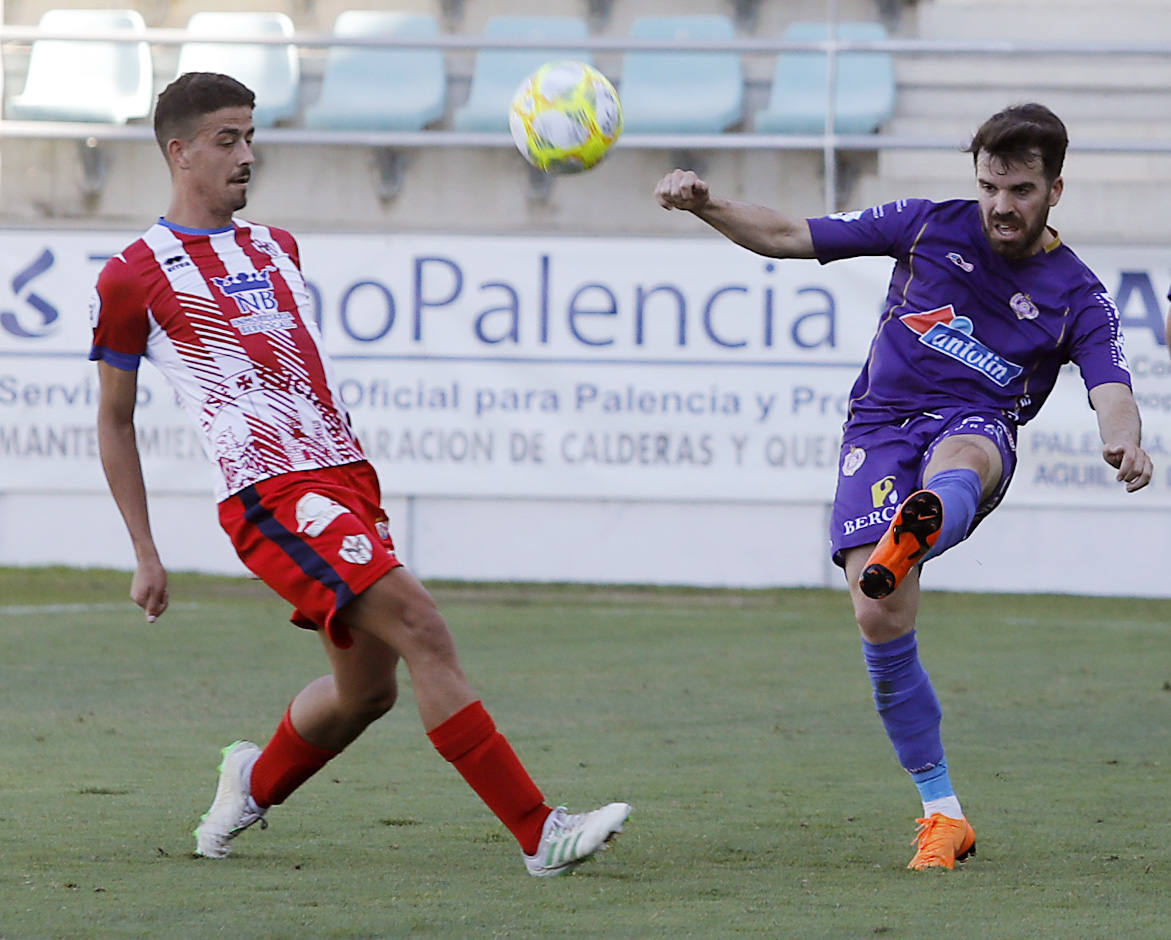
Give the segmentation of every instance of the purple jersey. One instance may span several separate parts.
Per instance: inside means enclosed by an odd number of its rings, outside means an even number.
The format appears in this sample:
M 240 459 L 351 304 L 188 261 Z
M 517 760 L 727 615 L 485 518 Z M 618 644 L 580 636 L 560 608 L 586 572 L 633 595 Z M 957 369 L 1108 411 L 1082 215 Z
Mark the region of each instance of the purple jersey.
M 1063 363 L 1076 362 L 1087 390 L 1109 381 L 1131 385 L 1115 304 L 1102 284 L 1080 259 L 1057 239 L 1034 257 L 1006 260 L 991 249 L 982 227 L 977 203 L 970 200 L 932 201 L 913 199 L 809 220 L 817 259 L 822 263 L 854 256 L 888 255 L 896 259 L 884 308 L 867 360 L 851 391 L 849 423 L 853 425 L 884 424 L 936 407 L 969 406 L 984 412 L 999 412 L 1018 425 L 1032 419 L 1051 391 Z

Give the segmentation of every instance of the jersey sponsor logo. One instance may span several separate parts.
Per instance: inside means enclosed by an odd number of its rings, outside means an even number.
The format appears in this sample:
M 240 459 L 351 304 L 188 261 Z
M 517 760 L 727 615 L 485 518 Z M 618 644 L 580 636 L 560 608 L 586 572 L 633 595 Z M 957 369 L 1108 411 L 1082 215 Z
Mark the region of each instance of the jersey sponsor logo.
M 1039 311 L 1029 296 L 1021 292 L 1018 292 L 1012 296 L 1009 302 L 1010 307 L 1019 319 L 1024 320 L 1031 320 L 1039 317 Z
M 186 254 L 176 254 L 168 257 L 162 261 L 161 265 L 165 273 L 169 276 L 179 271 L 190 268 L 195 268 L 195 265 Z
M 32 281 L 50 269 L 56 258 L 50 248 L 45 248 L 37 258 L 15 273 L 10 282 L 12 294 L 27 308 L 19 313 L 9 310 L 0 311 L 0 327 L 14 336 L 31 339 L 45 337 L 59 330 L 59 312 L 56 306 L 34 291 L 25 290 Z
M 886 505 L 897 505 L 899 501 L 897 492 L 895 488 L 895 476 L 888 475 L 871 484 L 871 493 L 872 505 L 876 510 Z
M 969 318 L 957 316 L 951 304 L 925 312 L 902 315 L 900 319 L 907 327 L 918 335 L 920 343 L 982 374 L 999 386 L 1005 387 L 1022 374 L 1023 368 L 998 354 L 983 344 L 973 336 L 973 325 Z
M 319 536 L 335 519 L 349 511 L 345 507 L 333 500 L 314 492 L 310 492 L 301 497 L 296 504 L 295 511 L 298 532 L 302 532 L 311 537 Z
M 855 222 L 861 220 L 868 211 L 874 219 L 880 219 L 885 217 L 889 209 L 893 208 L 895 212 L 900 213 L 906 208 L 907 200 L 901 199 L 889 204 L 879 204 L 866 209 L 833 213 L 828 216 L 829 219 L 846 222 Z
M 967 273 L 971 273 L 974 269 L 974 265 L 968 262 L 958 252 L 949 252 L 946 256 L 947 259 Z
M 1129 367 L 1124 347 L 1122 332 L 1118 329 L 1119 313 L 1116 303 L 1108 292 L 1102 291 L 1095 295 L 1106 310 L 1114 328 L 1111 343 L 1112 357 L 1117 365 L 1129 371 Z
M 842 464 L 842 474 L 847 477 L 853 476 L 863 464 L 866 458 L 866 451 L 862 448 L 851 445 L 849 450 L 843 459 Z
M 290 330 L 296 328 L 296 321 L 292 314 L 279 310 L 269 272 L 275 270 L 275 266 L 269 265 L 259 271 L 241 272 L 221 278 L 211 277 L 211 281 L 224 296 L 233 300 L 242 316 L 229 320 L 230 324 L 242 335 Z
M 865 515 L 844 520 L 842 527 L 842 534 L 848 536 L 864 529 L 876 526 L 886 527 L 893 519 L 897 510 L 897 505 L 888 505 L 882 508 L 878 508 Z
M 251 335 L 262 332 L 287 331 L 295 328 L 296 322 L 291 314 L 280 311 L 269 313 L 257 313 L 242 317 L 234 318 L 228 322 L 243 335 Z
M 343 538 L 341 547 L 338 555 L 345 561 L 355 565 L 365 565 L 373 559 L 373 547 L 367 535 L 363 534 L 348 535 Z
M 971 433 L 977 433 L 996 442 L 1011 453 L 1015 453 L 1016 445 L 1014 436 L 1002 421 L 977 415 L 973 415 L 964 418 L 956 424 L 951 432 L 960 434 Z
M 101 298 L 96 286 L 91 289 L 88 301 L 88 312 L 91 329 L 96 329 L 100 315 L 101 309 Z

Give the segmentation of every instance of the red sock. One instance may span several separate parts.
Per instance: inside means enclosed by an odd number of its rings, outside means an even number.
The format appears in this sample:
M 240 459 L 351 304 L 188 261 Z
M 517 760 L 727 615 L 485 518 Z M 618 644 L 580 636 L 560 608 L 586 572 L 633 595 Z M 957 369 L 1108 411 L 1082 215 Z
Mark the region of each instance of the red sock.
M 544 802 L 541 792 L 532 780 L 507 741 L 499 732 L 479 700 L 464 708 L 430 731 L 428 736 L 439 753 L 456 768 L 472 788 L 514 835 L 525 853 L 531 855 L 536 852 L 544 822 L 551 810 Z
M 309 743 L 293 728 L 290 706 L 275 733 L 254 764 L 251 777 L 251 796 L 261 808 L 282 803 L 286 798 L 340 752 L 323 749 Z

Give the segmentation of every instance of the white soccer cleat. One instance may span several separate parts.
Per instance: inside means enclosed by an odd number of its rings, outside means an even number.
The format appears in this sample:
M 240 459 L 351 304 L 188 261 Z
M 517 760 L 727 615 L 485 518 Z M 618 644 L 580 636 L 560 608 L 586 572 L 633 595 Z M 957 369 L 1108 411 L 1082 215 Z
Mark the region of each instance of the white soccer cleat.
M 537 851 L 532 855 L 522 854 L 529 874 L 540 877 L 554 876 L 569 872 L 600 850 L 620 831 L 632 808 L 628 803 L 614 802 L 592 812 L 570 815 L 564 806 L 557 807 L 546 819 Z
M 223 749 L 219 780 L 213 803 L 194 832 L 196 839 L 195 855 L 211 858 L 224 858 L 230 853 L 230 841 L 239 833 L 259 821 L 262 828 L 267 828 L 267 821 L 263 820 L 265 809 L 258 808 L 251 798 L 249 783 L 245 776 L 262 750 L 255 744 L 247 741 L 236 741 Z

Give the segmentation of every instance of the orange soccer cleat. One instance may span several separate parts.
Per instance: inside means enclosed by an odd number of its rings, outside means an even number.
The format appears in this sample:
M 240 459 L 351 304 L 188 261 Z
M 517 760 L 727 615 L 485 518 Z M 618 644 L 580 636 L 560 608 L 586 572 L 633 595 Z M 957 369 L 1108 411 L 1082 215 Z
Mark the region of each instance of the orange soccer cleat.
M 924 489 L 911 494 L 900 506 L 890 526 L 871 554 L 859 580 L 860 589 L 868 597 L 878 599 L 885 597 L 895 590 L 914 565 L 918 563 L 938 539 L 943 519 L 942 503 L 937 493 Z
M 956 862 L 965 860 L 968 856 L 976 854 L 974 829 L 965 818 L 954 819 L 935 812 L 930 817 L 916 819 L 920 826 L 912 843 L 918 845 L 917 851 L 907 867 L 913 870 L 924 870 L 930 868 L 954 869 Z

